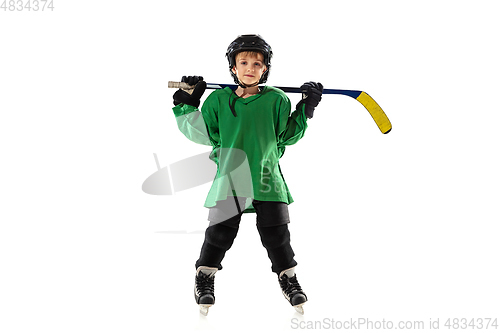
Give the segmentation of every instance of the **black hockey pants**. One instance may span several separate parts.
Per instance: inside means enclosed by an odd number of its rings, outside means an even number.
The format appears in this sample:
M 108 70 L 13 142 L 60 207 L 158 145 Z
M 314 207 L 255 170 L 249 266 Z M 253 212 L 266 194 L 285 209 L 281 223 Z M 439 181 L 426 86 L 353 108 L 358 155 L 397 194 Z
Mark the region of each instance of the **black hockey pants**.
M 253 205 L 257 214 L 257 227 L 263 245 L 266 249 L 272 264 L 271 270 L 278 274 L 284 270 L 296 266 L 297 262 L 294 259 L 294 253 L 290 244 L 290 234 L 287 223 L 289 222 L 287 205 L 285 203 L 273 202 L 266 202 L 253 200 Z M 227 250 L 231 248 L 238 231 L 242 213 L 240 213 L 222 222 L 215 221 L 218 214 L 216 210 L 212 209 L 209 215 L 212 224 L 206 229 L 204 242 L 202 246 L 200 256 L 196 263 L 196 269 L 200 266 L 216 267 L 220 270 L 222 267 L 221 263 Z

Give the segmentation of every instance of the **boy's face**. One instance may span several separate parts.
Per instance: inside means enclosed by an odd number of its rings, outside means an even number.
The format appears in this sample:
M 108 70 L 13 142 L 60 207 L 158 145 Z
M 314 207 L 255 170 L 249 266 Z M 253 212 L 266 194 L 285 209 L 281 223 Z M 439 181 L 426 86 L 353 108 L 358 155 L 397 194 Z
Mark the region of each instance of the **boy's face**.
M 240 81 L 249 86 L 258 82 L 259 82 L 262 75 L 267 69 L 263 62 L 264 58 L 262 54 L 258 53 L 257 52 L 257 56 L 253 56 L 245 52 L 242 52 L 236 55 L 236 66 L 233 67 L 232 71 L 236 74 Z

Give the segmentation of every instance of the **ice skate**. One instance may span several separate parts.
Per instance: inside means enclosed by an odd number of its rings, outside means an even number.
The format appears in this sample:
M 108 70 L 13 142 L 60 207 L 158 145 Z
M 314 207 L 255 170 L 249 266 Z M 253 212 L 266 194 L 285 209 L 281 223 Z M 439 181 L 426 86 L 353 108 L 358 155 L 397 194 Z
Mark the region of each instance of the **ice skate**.
M 297 280 L 295 272 L 294 273 L 295 267 L 282 271 L 279 275 L 279 282 L 284 296 L 296 310 L 296 311 L 304 315 L 303 304 L 307 301 L 307 297 L 302 290 Z
M 194 294 L 196 302 L 200 307 L 200 313 L 206 316 L 208 313 L 209 307 L 215 303 L 214 288 L 214 276 L 218 269 L 212 267 L 200 266 L 197 270 L 195 279 Z

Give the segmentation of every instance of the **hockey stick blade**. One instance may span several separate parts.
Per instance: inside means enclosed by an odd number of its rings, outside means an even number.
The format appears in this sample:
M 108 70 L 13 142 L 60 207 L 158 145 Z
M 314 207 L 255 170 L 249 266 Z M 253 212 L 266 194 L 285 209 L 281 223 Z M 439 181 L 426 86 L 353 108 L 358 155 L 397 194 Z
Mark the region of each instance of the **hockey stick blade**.
M 383 134 L 388 134 L 392 129 L 392 125 L 390 121 L 385 113 L 382 109 L 375 101 L 371 96 L 364 92 L 360 92 L 362 93 L 355 99 L 359 102 L 366 108 Z
M 345 95 L 354 98 L 366 108 L 382 133 L 386 134 L 390 132 L 392 128 L 392 125 L 387 116 L 380 106 L 375 101 L 372 97 L 363 91 L 353 90 L 329 89 L 324 89 L 322 94 L 336 94 Z M 168 81 L 168 88 L 192 89 L 195 87 L 183 82 Z M 227 87 L 233 90 L 237 89 L 237 85 L 231 84 L 221 84 L 207 83 L 207 89 L 223 89 Z M 293 87 L 280 87 L 274 87 L 289 93 L 301 93 L 301 89 Z

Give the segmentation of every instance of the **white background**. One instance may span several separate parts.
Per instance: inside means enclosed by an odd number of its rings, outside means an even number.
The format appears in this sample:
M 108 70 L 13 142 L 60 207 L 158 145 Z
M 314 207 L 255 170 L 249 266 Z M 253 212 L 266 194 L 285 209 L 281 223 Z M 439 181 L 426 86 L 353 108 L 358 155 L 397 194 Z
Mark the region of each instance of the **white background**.
M 201 329 L 267 331 L 294 328 L 292 323 L 357 318 L 420 321 L 439 320 L 443 331 L 446 318 L 499 317 L 499 184 L 499 85 L 498 11 L 495 1 L 150 1 L 54 1 L 54 12 L 0 12 L 0 137 L 1 141 L 0 322 L 1 332 L 166 332 Z M 307 81 L 321 81 L 326 88 L 365 90 L 381 105 L 393 123 L 393 132 L 383 136 L 364 108 L 350 97 L 327 95 L 319 105 L 303 140 L 288 149 L 280 164 L 295 201 L 290 207 L 292 244 L 298 262 L 297 275 L 309 298 L 303 317 L 296 313 L 283 297 L 255 227 L 254 215 L 245 216 L 233 248 L 229 251 L 216 278 L 216 303 L 206 318 L 199 315 L 193 296 L 194 266 L 202 243 L 207 213 L 203 205 L 209 184 L 169 196 L 150 196 L 141 191 L 142 182 L 157 169 L 152 153 L 156 153 L 162 167 L 209 149 L 187 141 L 178 130 L 171 110 L 173 89 L 167 89 L 167 80 L 178 80 L 184 75 L 203 75 L 208 82 L 232 83 L 225 57 L 226 46 L 240 34 L 259 33 L 272 45 L 274 56 L 268 85 L 298 86 Z M 295 106 L 300 96 L 289 95 Z

